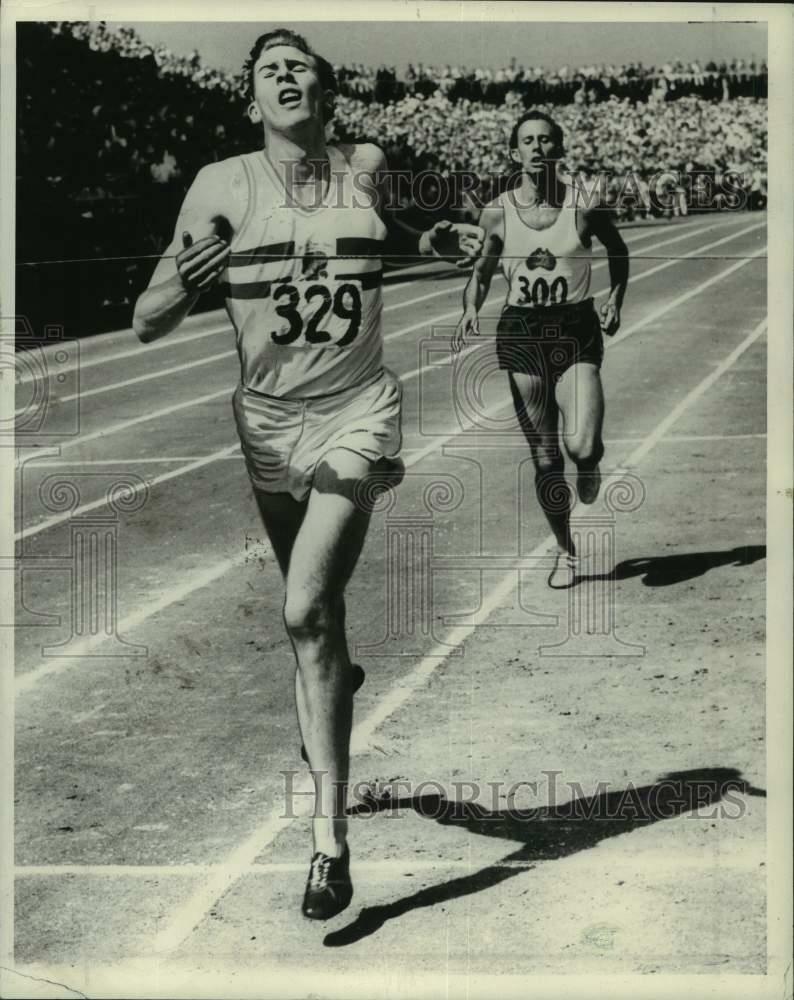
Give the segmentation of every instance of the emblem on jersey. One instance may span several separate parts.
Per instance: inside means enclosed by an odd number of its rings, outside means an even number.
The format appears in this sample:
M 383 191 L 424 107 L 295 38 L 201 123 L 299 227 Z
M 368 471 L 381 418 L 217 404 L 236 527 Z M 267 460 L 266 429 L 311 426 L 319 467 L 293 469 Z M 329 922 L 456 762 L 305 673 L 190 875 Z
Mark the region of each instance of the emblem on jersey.
M 529 270 L 540 268 L 550 271 L 554 270 L 557 262 L 555 256 L 547 249 L 537 248 L 526 260 L 526 265 Z
M 328 277 L 328 264 L 329 256 L 326 250 L 310 241 L 304 248 L 301 263 L 301 278 L 304 280 L 314 280 Z

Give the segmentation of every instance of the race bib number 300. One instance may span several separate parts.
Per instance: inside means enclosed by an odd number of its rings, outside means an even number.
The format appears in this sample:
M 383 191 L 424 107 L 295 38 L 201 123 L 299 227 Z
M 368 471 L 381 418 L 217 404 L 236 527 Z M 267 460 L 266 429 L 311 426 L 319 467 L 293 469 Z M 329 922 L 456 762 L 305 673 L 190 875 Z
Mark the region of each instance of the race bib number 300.
M 359 333 L 362 315 L 361 293 L 357 285 L 350 283 L 339 284 L 333 290 L 324 284 L 315 283 L 306 285 L 277 284 L 272 292 L 272 298 L 275 305 L 275 313 L 286 321 L 288 328 L 270 332 L 270 337 L 276 345 L 334 345 L 338 347 L 345 347 L 352 343 Z M 332 327 L 334 332 L 324 329 L 324 323 Z
M 518 275 L 521 297 L 518 304 L 523 305 L 543 306 L 550 305 L 560 305 L 566 303 L 568 292 L 568 284 L 565 276 L 558 276 L 549 284 L 545 277 L 540 276 L 533 280 L 525 275 Z

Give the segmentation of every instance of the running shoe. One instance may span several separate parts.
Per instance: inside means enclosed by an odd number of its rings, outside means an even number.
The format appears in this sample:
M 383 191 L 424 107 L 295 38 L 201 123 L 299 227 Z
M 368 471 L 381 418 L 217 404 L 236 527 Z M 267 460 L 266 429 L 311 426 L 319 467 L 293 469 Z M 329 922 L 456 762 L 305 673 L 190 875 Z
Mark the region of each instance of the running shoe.
M 585 472 L 579 469 L 577 477 L 577 490 L 580 501 L 584 504 L 589 505 L 594 503 L 598 496 L 601 483 L 601 475 L 599 466 L 597 465 L 590 471 Z
M 555 564 L 548 577 L 548 586 L 553 589 L 566 589 L 575 585 L 578 579 L 578 573 L 579 561 L 577 557 L 563 550 L 557 550 Z
M 349 872 L 350 854 L 346 844 L 343 855 L 339 858 L 330 857 L 321 852 L 316 852 L 312 859 L 302 906 L 302 913 L 306 918 L 314 920 L 328 920 L 345 909 L 352 899 L 353 889 Z
M 354 694 L 360 689 L 364 682 L 365 678 L 365 673 L 363 669 L 360 665 L 354 664 L 351 667 L 352 683 L 352 690 Z M 308 758 L 304 744 L 302 744 L 300 750 L 300 754 L 303 761 L 308 764 Z

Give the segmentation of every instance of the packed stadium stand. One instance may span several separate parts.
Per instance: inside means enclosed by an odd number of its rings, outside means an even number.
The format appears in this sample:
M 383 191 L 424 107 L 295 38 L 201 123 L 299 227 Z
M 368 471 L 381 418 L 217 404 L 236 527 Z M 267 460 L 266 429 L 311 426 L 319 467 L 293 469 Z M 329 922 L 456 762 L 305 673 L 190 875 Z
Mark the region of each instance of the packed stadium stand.
M 17 24 L 17 311 L 34 323 L 61 323 L 72 336 L 129 324 L 132 305 L 168 238 L 184 191 L 203 164 L 256 148 L 262 139 L 245 115 L 245 77 L 204 66 L 197 51 L 186 57 L 143 42 L 133 29 L 96 22 L 42 22 Z M 391 170 L 435 173 L 422 192 L 438 210 L 470 214 L 510 177 L 507 138 L 517 116 L 529 105 L 550 111 L 565 131 L 567 170 L 585 177 L 606 177 L 619 219 L 662 217 L 696 211 L 763 208 L 766 202 L 767 66 L 739 59 L 725 64 L 671 61 L 660 66 L 521 67 L 487 68 L 409 66 L 401 78 L 392 67 L 336 66 L 339 94 L 329 135 L 333 140 L 375 140 L 386 152 Z M 410 184 L 396 213 L 407 229 L 424 220 Z M 463 204 L 455 203 L 456 187 L 444 181 L 460 172 L 475 176 L 476 185 Z

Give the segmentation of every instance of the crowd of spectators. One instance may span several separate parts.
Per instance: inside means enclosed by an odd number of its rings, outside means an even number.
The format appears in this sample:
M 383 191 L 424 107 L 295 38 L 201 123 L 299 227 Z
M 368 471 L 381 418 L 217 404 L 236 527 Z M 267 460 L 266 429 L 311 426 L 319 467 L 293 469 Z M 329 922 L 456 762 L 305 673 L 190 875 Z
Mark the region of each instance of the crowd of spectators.
M 697 96 L 710 100 L 729 100 L 739 97 L 767 97 L 767 68 L 765 63 L 735 58 L 730 63 L 669 61 L 659 66 L 645 66 L 640 62 L 550 68 L 542 66 L 523 67 L 513 58 L 508 66 L 493 70 L 486 67 L 409 65 L 401 79 L 393 66 L 381 65 L 377 70 L 357 64 L 347 67 L 336 67 L 343 94 L 368 103 L 396 102 L 414 94 L 425 98 L 439 93 L 451 101 L 466 100 L 492 105 L 502 104 L 508 94 L 517 94 L 525 105 L 543 103 L 555 105 L 574 103 L 592 104 L 613 97 L 635 101 L 670 101 L 686 96 Z
M 666 172 L 685 177 L 708 176 L 711 188 L 719 189 L 726 174 L 738 175 L 747 194 L 766 188 L 766 102 L 742 97 L 727 103 L 715 103 L 691 96 L 661 107 L 614 97 L 593 107 L 576 104 L 546 109 L 553 112 L 566 137 L 566 165 L 570 174 L 591 178 L 607 173 L 612 179 L 610 190 L 619 191 L 636 182 L 636 186 L 652 185 L 655 177 Z M 506 156 L 510 130 L 524 106 L 513 94 L 498 108 L 464 100 L 454 103 L 438 93 L 429 98 L 414 96 L 392 104 L 368 108 L 366 119 L 367 136 L 384 147 L 391 169 L 439 172 L 443 177 L 470 171 L 483 180 L 478 199 L 485 199 L 490 186 L 510 169 Z M 334 127 L 335 133 L 345 139 L 362 133 L 361 105 L 351 98 L 338 99 Z
M 51 301 L 54 285 L 80 314 L 127 309 L 168 238 L 185 188 L 203 164 L 256 148 L 262 137 L 245 115 L 245 78 L 205 67 L 197 53 L 180 57 L 163 46 L 146 45 L 133 29 L 86 22 L 18 23 L 17 233 L 19 301 Z M 545 97 L 536 104 L 552 112 L 566 134 L 566 170 L 584 177 L 607 174 L 618 214 L 663 214 L 731 204 L 718 196 L 727 173 L 740 174 L 745 204 L 761 208 L 766 194 L 766 102 L 754 82 L 748 95 L 740 92 L 761 68 L 738 61 L 727 67 L 665 64 L 662 77 L 641 66 L 561 68 L 551 72 L 514 66 L 494 72 L 410 67 L 401 81 L 391 68 L 338 67 L 340 90 L 329 138 L 375 141 L 385 149 L 391 168 L 416 174 L 429 170 L 446 179 L 462 171 L 479 179 L 465 207 L 488 198 L 511 170 L 506 139 L 533 86 Z M 674 208 L 653 196 L 659 171 L 671 171 L 685 180 L 663 183 L 679 192 Z M 684 93 L 683 70 L 696 88 L 711 86 L 716 71 L 723 83 L 708 97 L 699 92 Z M 619 89 L 626 80 L 650 89 L 644 97 Z M 401 203 L 408 219 L 416 208 L 411 190 Z M 28 262 L 72 259 L 76 264 L 48 266 Z M 565 87 L 574 87 L 568 103 L 556 101 Z M 596 91 L 608 79 L 619 85 Z

